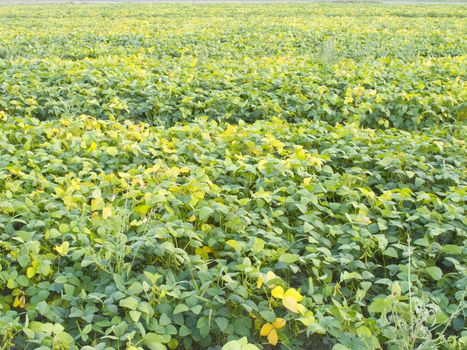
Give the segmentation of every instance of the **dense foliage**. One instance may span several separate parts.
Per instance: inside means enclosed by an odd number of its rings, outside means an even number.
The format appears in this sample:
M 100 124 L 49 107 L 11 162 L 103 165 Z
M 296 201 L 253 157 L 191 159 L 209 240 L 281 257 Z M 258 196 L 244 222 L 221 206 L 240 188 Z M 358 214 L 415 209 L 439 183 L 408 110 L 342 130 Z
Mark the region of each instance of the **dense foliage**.
M 408 264 L 409 238 L 411 246 L 413 296 L 433 308 L 434 325 L 454 315 L 451 331 L 457 333 L 464 326 L 458 308 L 466 288 L 465 267 L 465 142 L 447 136 L 361 129 L 351 125 L 334 127 L 316 123 L 287 124 L 278 120 L 238 126 L 217 126 L 205 121 L 158 130 L 140 124 L 97 121 L 88 117 L 43 123 L 11 117 L 2 123 L 0 189 L 2 268 L 0 279 L 5 285 L 2 299 L 3 331 L 12 334 L 23 347 L 27 340 L 47 344 L 61 334 L 80 343 L 137 344 L 146 343 L 145 333 L 159 342 L 182 345 L 221 343 L 228 337 L 245 336 L 260 341 L 256 327 L 280 317 L 287 323 L 278 336 L 290 346 L 307 344 L 302 331 L 315 332 L 351 344 L 354 349 L 398 338 L 397 327 L 383 316 L 395 308 L 403 320 L 407 321 Z M 300 318 L 271 296 L 271 284 L 262 283 L 270 271 L 279 277 L 272 284 L 299 290 L 306 313 Z
M 146 5 L 118 6 L 0 7 L 0 277 L 0 349 L 124 349 L 133 350 L 196 349 L 253 350 L 277 347 L 284 349 L 464 349 L 467 345 L 465 314 L 467 247 L 465 109 L 465 6 L 283 5 Z
M 291 5 L 245 6 L 140 5 L 134 8 L 127 6 L 90 6 L 36 7 L 32 14 L 29 7 L 0 7 L 2 18 L 0 44 L 0 108 L 13 114 L 34 116 L 42 120 L 70 115 L 88 114 L 102 117 L 115 116 L 142 120 L 165 125 L 203 115 L 218 119 L 253 121 L 274 116 L 282 116 L 292 121 L 318 118 L 332 123 L 357 120 L 367 127 L 393 126 L 408 129 L 465 119 L 465 18 L 467 11 L 465 6 L 429 7 L 415 7 Z

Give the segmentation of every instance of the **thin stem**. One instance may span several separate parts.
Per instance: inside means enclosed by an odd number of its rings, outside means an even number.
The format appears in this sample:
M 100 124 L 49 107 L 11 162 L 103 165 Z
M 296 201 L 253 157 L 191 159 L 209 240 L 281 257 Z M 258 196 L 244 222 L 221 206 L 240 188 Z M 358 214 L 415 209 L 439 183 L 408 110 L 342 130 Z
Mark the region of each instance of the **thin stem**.
M 412 308 L 412 298 L 411 279 L 411 239 L 409 236 L 407 240 L 408 246 L 408 284 L 409 304 L 409 310 L 410 324 L 413 331 Z

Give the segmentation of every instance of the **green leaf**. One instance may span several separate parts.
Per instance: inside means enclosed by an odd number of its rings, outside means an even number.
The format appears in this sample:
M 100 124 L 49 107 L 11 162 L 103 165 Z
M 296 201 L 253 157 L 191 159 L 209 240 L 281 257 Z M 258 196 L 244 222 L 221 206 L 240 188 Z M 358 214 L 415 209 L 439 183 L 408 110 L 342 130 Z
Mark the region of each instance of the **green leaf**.
M 434 266 L 430 267 L 427 267 L 425 270 L 431 277 L 434 280 L 438 280 L 442 278 L 443 274 L 442 270 L 438 267 Z
M 138 306 L 139 302 L 138 301 L 135 297 L 129 297 L 119 301 L 119 306 L 133 310 L 136 310 Z
M 385 312 L 390 309 L 391 303 L 391 301 L 385 298 L 377 298 L 372 302 L 368 308 L 369 312 L 374 313 L 381 313 Z
M 358 280 L 362 279 L 362 277 L 359 273 L 355 272 L 351 272 L 345 271 L 341 274 L 340 281 L 340 282 L 347 281 L 345 280 L 358 279 Z
M 24 328 L 22 329 L 25 334 L 26 335 L 28 339 L 33 339 L 35 335 L 34 331 L 30 330 L 32 329 L 26 328 Z
M 263 317 L 267 322 L 271 323 L 275 321 L 276 317 L 276 315 L 274 311 L 272 310 L 265 310 L 260 312 L 261 317 Z
M 190 310 L 190 309 L 187 305 L 183 304 L 178 304 L 175 308 L 173 312 L 174 315 L 185 312 Z
M 154 314 L 154 310 L 150 304 L 146 302 L 140 302 L 138 306 L 138 310 L 147 315 L 150 317 L 152 317 Z
M 229 322 L 227 318 L 223 317 L 217 317 L 216 316 L 215 321 L 217 325 L 221 331 L 225 331 L 228 326 Z
M 141 283 L 139 282 L 134 282 L 128 289 L 128 293 L 132 294 L 137 295 L 143 292 L 143 287 Z
M 165 313 L 162 313 L 159 320 L 159 324 L 162 326 L 166 326 L 171 324 L 172 322 L 171 318 Z
M 214 211 L 214 210 L 209 207 L 205 206 L 206 207 L 202 207 L 199 211 L 199 217 L 202 221 L 206 221 L 209 217 Z
M 18 284 L 24 287 L 27 287 L 29 285 L 29 281 L 27 277 L 23 275 L 19 275 L 21 276 L 18 276 L 16 280 Z
M 392 247 L 388 247 L 384 252 L 384 255 L 395 258 L 399 257 L 398 256 L 396 249 Z
M 134 322 L 138 322 L 139 319 L 141 315 L 141 312 L 133 310 L 129 312 L 129 314 L 131 318 Z
M 202 306 L 200 305 L 196 305 L 192 307 L 191 310 L 191 311 L 197 315 L 200 314 L 201 310 L 202 310 Z
M 262 239 L 258 238 L 255 238 L 254 241 L 252 248 L 252 250 L 254 253 L 258 253 L 262 251 L 264 249 L 265 243 Z
M 187 326 L 183 325 L 182 324 L 179 330 L 179 334 L 181 337 L 185 337 L 192 334 L 192 332 Z
M 441 249 L 443 253 L 447 254 L 458 255 L 462 254 L 463 248 L 460 246 L 458 246 L 449 244 L 447 245 L 443 245 Z
M 28 255 L 24 254 L 17 256 L 17 260 L 19 264 L 21 267 L 25 267 L 30 263 L 30 259 Z
M 115 147 L 107 147 L 106 149 L 106 153 L 107 153 L 112 156 L 116 156 L 118 153 L 118 149 Z
M 372 334 L 369 328 L 365 326 L 361 326 L 357 328 L 357 335 L 364 338 L 371 338 Z
M 279 257 L 279 261 L 280 261 L 287 264 L 291 264 L 299 260 L 299 256 L 295 254 L 288 253 L 284 253 Z
M 225 344 L 222 348 L 222 350 L 242 350 L 242 345 L 239 341 L 235 340 L 232 340 Z
M 202 317 L 198 320 L 197 325 L 197 327 L 202 337 L 206 337 L 209 333 L 210 329 L 210 323 L 208 318 L 206 317 Z
M 69 334 L 65 332 L 60 332 L 55 335 L 53 339 L 54 343 L 54 347 L 56 347 L 62 349 L 71 349 L 74 342 L 74 341 L 73 337 Z
M 165 345 L 163 343 L 164 340 L 167 340 L 164 337 L 158 334 L 154 333 L 148 333 L 144 336 L 143 341 L 144 345 L 145 345 L 151 350 L 165 350 L 167 349 Z
M 333 350 L 352 350 L 342 344 L 335 344 L 332 349 Z

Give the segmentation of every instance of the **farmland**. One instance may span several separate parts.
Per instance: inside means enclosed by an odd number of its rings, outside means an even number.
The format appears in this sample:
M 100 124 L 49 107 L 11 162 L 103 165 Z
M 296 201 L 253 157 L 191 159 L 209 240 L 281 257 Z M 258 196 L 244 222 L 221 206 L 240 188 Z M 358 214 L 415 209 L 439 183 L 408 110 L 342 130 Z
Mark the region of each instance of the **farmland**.
M 299 4 L 117 4 L 0 6 L 0 349 L 126 349 L 133 350 L 194 349 L 464 349 L 467 345 L 465 318 L 467 241 L 466 224 L 466 43 L 467 5 Z

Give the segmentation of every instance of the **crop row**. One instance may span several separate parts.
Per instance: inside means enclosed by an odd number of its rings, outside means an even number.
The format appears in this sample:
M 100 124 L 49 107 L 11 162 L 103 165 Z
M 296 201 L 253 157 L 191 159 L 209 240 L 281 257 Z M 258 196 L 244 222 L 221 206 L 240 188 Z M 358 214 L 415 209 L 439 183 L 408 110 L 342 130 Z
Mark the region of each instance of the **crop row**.
M 238 62 L 230 60 L 206 63 L 200 62 L 194 57 L 184 57 L 167 62 L 149 60 L 147 56 L 124 58 L 119 57 L 80 61 L 44 60 L 19 60 L 0 63 L 0 108 L 14 115 L 33 116 L 43 120 L 64 116 L 76 116 L 84 113 L 107 118 L 112 115 L 125 119 L 145 120 L 154 124 L 171 125 L 178 121 L 191 120 L 198 116 L 208 115 L 215 119 L 232 121 L 243 120 L 250 122 L 278 115 L 292 121 L 307 119 L 319 119 L 333 123 L 359 121 L 361 125 L 376 128 L 392 126 L 407 129 L 465 121 L 466 115 L 465 102 L 466 90 L 461 76 L 465 58 L 418 59 L 409 63 L 398 60 L 380 59 L 369 63 L 357 64 L 350 60 L 342 60 L 338 65 L 328 66 L 312 58 L 264 58 L 259 61 L 246 57 Z

